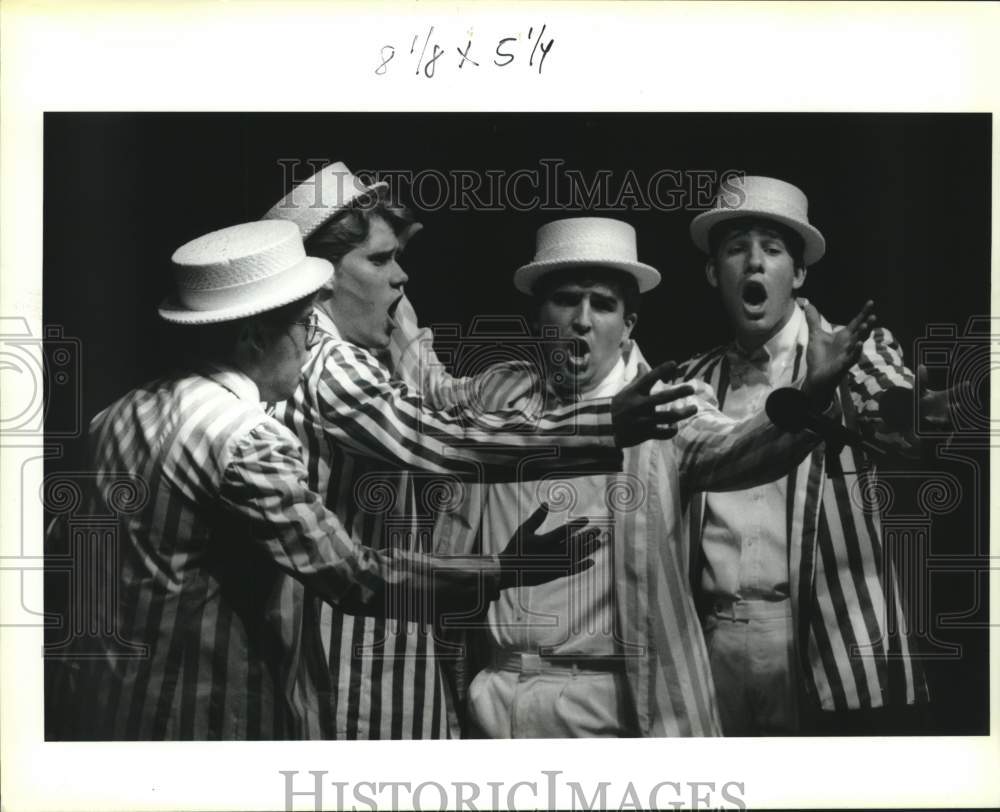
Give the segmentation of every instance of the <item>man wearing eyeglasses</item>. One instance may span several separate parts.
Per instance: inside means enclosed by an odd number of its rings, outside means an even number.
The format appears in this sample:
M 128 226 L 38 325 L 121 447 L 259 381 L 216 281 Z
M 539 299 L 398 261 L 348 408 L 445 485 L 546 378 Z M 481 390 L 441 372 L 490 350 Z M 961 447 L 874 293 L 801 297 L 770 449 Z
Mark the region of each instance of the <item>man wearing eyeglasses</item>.
M 162 303 L 158 313 L 175 327 L 188 356 L 178 372 L 132 390 L 95 417 L 89 429 L 89 452 L 93 483 L 87 495 L 86 515 L 102 517 L 98 556 L 86 562 L 88 578 L 96 578 L 100 630 L 113 632 L 95 641 L 82 637 L 62 673 L 71 681 L 55 709 L 72 738 L 125 740 L 290 738 L 302 735 L 294 708 L 297 672 L 288 665 L 295 658 L 301 600 L 282 586 L 284 578 L 350 613 L 421 618 L 445 605 L 472 611 L 522 578 L 544 581 L 585 568 L 597 542 L 590 530 L 569 542 L 583 522 L 536 536 L 544 510 L 520 528 L 510 549 L 497 556 L 444 558 L 404 549 L 382 550 L 360 544 L 307 484 L 309 476 L 296 436 L 262 409 L 261 402 L 285 399 L 294 390 L 319 328 L 311 310 L 315 292 L 329 280 L 332 269 L 328 261 L 306 256 L 298 229 L 287 222 L 254 222 L 212 232 L 182 246 L 173 256 L 177 292 Z M 528 553 L 548 559 L 545 568 L 534 567 Z M 123 483 L 136 497 L 126 504 L 120 497 Z

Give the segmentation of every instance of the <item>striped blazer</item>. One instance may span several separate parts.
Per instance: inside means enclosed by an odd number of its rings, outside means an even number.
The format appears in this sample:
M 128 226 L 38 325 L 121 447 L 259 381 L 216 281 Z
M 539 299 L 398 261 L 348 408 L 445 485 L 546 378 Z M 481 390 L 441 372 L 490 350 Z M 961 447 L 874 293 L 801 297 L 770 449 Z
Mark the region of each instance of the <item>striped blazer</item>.
M 894 703 L 912 703 L 928 699 L 926 682 L 908 639 L 896 573 L 883 548 L 878 507 L 874 500 L 876 473 L 862 453 L 848 446 L 834 456 L 822 444 L 787 477 L 788 561 L 797 653 L 806 697 L 826 710 L 869 708 Z M 904 365 L 900 349 L 889 330 L 877 327 L 863 346 L 862 357 L 843 380 L 837 395 L 844 423 L 870 441 L 905 456 L 915 454 L 915 437 L 895 433 L 879 416 L 879 395 L 893 386 L 913 388 L 913 374 Z M 726 344 L 684 362 L 680 372 L 686 380 L 702 380 L 714 387 L 723 412 L 730 379 Z M 700 540 L 704 515 L 704 495 L 700 495 L 691 502 L 692 580 L 700 584 Z M 792 379 L 804 375 L 808 328 L 803 318 Z M 832 331 L 831 325 L 823 319 L 823 329 Z
M 724 416 L 717 408 L 710 387 L 700 384 L 690 401 L 699 407 L 697 415 L 683 422 L 673 440 L 644 443 L 625 450 L 623 471 L 602 477 L 607 504 L 612 513 L 611 570 L 616 642 L 625 663 L 630 707 L 635 729 L 644 737 L 721 735 L 710 667 L 688 576 L 688 528 L 682 506 L 694 491 L 732 489 L 768 481 L 797 464 L 818 441 L 808 431 L 798 435 L 781 434 L 762 414 L 740 423 Z M 498 484 L 470 487 L 463 503 L 441 513 L 437 531 L 438 547 L 464 553 L 481 546 L 485 553 L 503 546 L 507 532 L 538 507 L 537 500 L 520 507 L 520 516 L 498 516 L 491 502 L 491 493 L 514 485 Z M 478 395 L 496 408 L 516 408 L 544 387 L 532 370 L 509 364 L 502 373 L 490 376 L 493 388 L 481 387 Z M 644 359 L 634 344 L 626 354 L 626 380 L 634 380 Z M 439 396 L 455 395 L 446 383 L 436 388 Z
M 538 396 L 514 408 L 486 411 L 468 402 L 448 410 L 434 410 L 405 382 L 418 383 L 412 375 L 391 376 L 387 368 L 367 350 L 342 339 L 330 316 L 317 307 L 321 339 L 313 349 L 294 397 L 276 407 L 273 415 L 296 434 L 304 449 L 309 488 L 320 494 L 357 544 L 372 548 L 429 552 L 434 548 L 433 530 L 436 508 L 459 495 L 467 482 L 504 480 L 515 477 L 528 466 L 544 471 L 583 466 L 595 470 L 619 470 L 622 454 L 614 447 L 608 399 L 544 411 Z M 405 621 L 345 612 L 314 594 L 307 596 L 298 580 L 286 579 L 282 588 L 305 601 L 301 624 L 302 646 L 292 663 L 298 674 L 295 706 L 305 737 L 329 739 L 389 739 L 444 738 L 458 735 L 453 698 L 440 669 L 442 659 L 456 655 L 428 621 Z
M 95 551 L 87 575 L 99 592 L 97 627 L 107 633 L 94 648 L 74 653 L 87 656 L 86 665 L 56 712 L 73 715 L 73 739 L 273 739 L 302 736 L 296 711 L 303 686 L 295 678 L 303 604 L 282 584 L 307 584 L 312 592 L 355 613 L 384 613 L 391 596 L 428 596 L 441 585 L 468 607 L 482 601 L 485 584 L 480 558 L 430 558 L 403 550 L 389 553 L 361 547 L 310 488 L 298 439 L 262 409 L 256 384 L 236 369 L 213 368 L 158 380 L 130 392 L 93 418 L 89 431 L 91 486 L 82 515 L 95 519 L 94 536 L 110 530 L 105 549 Z M 124 472 L 133 486 L 127 493 L 120 489 Z

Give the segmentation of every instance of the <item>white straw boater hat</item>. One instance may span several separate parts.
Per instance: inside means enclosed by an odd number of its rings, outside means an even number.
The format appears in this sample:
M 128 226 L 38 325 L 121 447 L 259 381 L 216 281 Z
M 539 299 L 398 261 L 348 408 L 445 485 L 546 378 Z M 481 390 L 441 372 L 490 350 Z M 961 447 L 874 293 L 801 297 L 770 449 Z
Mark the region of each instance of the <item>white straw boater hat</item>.
M 159 315 L 167 321 L 184 324 L 204 324 L 230 321 L 264 312 L 289 303 L 315 292 L 329 281 L 333 268 L 327 260 L 306 256 L 301 235 L 293 223 L 281 221 L 258 221 L 221 229 L 199 237 L 181 246 L 172 255 L 176 292 L 159 306 Z
M 350 171 L 343 162 L 335 162 L 326 166 L 307 180 L 297 185 L 265 213 L 262 219 L 267 220 L 276 219 L 292 221 L 299 226 L 303 240 L 307 239 L 326 222 L 353 203 L 368 199 L 389 185 L 385 182 L 377 182 L 371 185 L 366 185 Z
M 650 266 L 637 261 L 636 231 L 630 224 L 615 219 L 594 217 L 582 217 L 558 220 L 539 227 L 536 236 L 536 248 L 533 261 L 519 268 L 514 275 L 514 285 L 520 292 L 531 294 L 539 279 L 548 273 L 566 268 L 592 266 L 610 268 L 628 273 L 636 279 L 641 294 L 659 285 L 661 277 L 658 271 Z
M 819 231 L 808 222 L 808 198 L 798 187 L 778 179 L 760 176 L 747 176 L 730 179 L 726 184 L 730 191 L 725 195 L 721 189 L 714 203 L 713 208 L 696 216 L 691 223 L 690 232 L 695 245 L 706 253 L 710 252 L 708 236 L 712 227 L 727 220 L 748 217 L 759 217 L 775 221 L 791 229 L 801 236 L 804 242 L 803 263 L 808 266 L 821 258 L 825 251 L 825 239 Z

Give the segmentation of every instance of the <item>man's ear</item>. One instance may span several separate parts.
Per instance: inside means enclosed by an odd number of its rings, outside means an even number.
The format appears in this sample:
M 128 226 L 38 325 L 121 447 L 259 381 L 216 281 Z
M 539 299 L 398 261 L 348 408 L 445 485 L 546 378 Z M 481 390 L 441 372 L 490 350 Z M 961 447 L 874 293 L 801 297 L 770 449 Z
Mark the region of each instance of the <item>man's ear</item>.
M 711 287 L 718 288 L 718 279 L 713 259 L 709 259 L 706 263 L 705 270 L 706 279 Z
M 805 282 L 807 273 L 807 269 L 803 266 L 802 267 L 796 268 L 792 286 L 793 290 L 799 290 Z
M 317 291 L 314 301 L 317 304 L 329 300 L 333 295 L 333 288 L 335 275 Z
M 259 321 L 251 320 L 244 324 L 241 329 L 237 340 L 239 347 L 256 357 L 262 355 L 269 345 L 270 336 L 266 329 Z
M 624 328 L 621 343 L 624 345 L 631 335 L 638 321 L 638 313 L 631 313 L 624 316 Z

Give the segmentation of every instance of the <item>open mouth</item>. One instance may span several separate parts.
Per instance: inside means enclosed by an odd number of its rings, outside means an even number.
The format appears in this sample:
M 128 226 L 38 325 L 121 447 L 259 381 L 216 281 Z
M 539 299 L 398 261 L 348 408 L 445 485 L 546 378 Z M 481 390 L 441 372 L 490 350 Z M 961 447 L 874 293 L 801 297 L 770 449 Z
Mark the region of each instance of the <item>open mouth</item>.
M 402 295 L 389 306 L 387 310 L 387 314 L 389 319 L 394 321 L 395 313 L 402 299 Z
M 759 308 L 763 306 L 767 299 L 767 292 L 763 284 L 757 281 L 751 280 L 744 284 L 742 291 L 743 302 L 751 308 Z
M 567 352 L 568 366 L 572 369 L 581 369 L 586 367 L 589 361 L 590 351 L 589 345 L 582 339 L 571 339 L 567 344 Z

